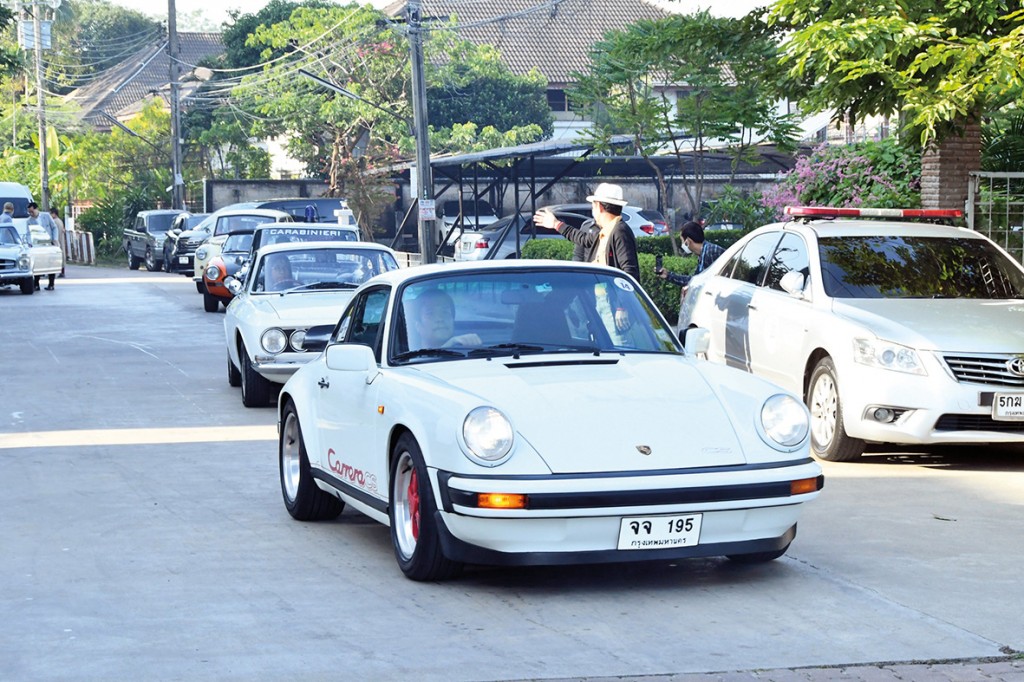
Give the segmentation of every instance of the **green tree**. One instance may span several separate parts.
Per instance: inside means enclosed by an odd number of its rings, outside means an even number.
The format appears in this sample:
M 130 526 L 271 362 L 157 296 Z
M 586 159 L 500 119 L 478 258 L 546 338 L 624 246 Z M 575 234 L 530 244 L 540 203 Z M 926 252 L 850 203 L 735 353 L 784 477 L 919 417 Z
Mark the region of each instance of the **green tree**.
M 578 83 L 569 95 L 575 108 L 582 109 L 595 124 L 585 137 L 600 150 L 608 150 L 613 135 L 629 134 L 635 152 L 647 160 L 661 188 L 661 196 L 667 196 L 666 178 L 650 158 L 668 148 L 678 157 L 682 185 L 692 212 L 696 213 L 702 201 L 707 151 L 713 143 L 724 143 L 733 151 L 733 169 L 741 158 L 750 158 L 755 140 L 766 139 L 781 145 L 788 145 L 796 129 L 791 118 L 777 113 L 771 82 L 765 79 L 765 64 L 775 59 L 775 46 L 762 32 L 751 31 L 748 23 L 734 19 L 714 17 L 708 11 L 638 22 L 623 30 L 610 32 L 590 50 L 590 72 L 574 75 Z

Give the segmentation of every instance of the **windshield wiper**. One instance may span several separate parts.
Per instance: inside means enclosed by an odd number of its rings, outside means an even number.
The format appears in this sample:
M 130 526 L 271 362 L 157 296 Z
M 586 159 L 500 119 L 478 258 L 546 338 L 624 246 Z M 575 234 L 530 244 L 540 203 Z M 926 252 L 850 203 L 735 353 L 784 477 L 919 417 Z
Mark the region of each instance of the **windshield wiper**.
M 323 282 L 316 282 L 295 286 L 278 293 L 282 295 L 293 292 L 305 290 L 324 289 L 352 289 L 357 288 L 357 284 L 345 282 L 321 281 Z
M 467 357 L 466 351 L 460 351 L 447 348 L 420 348 L 422 349 L 411 350 L 394 356 L 395 360 L 400 361 L 407 360 L 419 357 L 429 356 L 446 357 L 458 357 L 462 358 Z
M 499 355 L 511 352 L 515 359 L 522 353 L 557 352 L 579 352 L 592 353 L 596 356 L 600 356 L 600 349 L 594 346 L 584 346 L 560 344 L 502 343 L 471 350 L 469 356 Z

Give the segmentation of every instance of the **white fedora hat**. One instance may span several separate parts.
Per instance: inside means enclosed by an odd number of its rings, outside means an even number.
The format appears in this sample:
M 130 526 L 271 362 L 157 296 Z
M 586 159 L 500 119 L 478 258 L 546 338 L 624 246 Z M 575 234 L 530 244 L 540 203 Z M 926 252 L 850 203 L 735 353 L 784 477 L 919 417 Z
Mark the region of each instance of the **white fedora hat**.
M 623 199 L 623 188 L 619 185 L 608 183 L 600 183 L 592 196 L 587 196 L 586 201 L 591 202 L 595 201 L 605 203 L 621 206 L 626 206 L 628 202 Z

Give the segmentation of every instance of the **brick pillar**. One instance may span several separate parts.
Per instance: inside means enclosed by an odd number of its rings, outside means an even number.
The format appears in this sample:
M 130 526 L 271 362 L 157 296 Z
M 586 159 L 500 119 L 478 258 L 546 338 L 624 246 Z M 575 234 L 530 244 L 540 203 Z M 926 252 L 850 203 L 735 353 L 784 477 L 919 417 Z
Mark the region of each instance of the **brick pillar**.
M 936 209 L 964 209 L 968 191 L 968 172 L 980 170 L 981 143 L 980 124 L 973 122 L 966 125 L 961 136 L 950 135 L 940 143 L 930 145 L 922 157 L 921 196 L 923 208 Z

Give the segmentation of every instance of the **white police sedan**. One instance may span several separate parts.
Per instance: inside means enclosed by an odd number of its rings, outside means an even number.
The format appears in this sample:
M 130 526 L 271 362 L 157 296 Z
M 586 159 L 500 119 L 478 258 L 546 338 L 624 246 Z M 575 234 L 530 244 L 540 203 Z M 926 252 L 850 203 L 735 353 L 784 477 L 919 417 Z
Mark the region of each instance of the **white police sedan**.
M 280 386 L 302 365 L 316 354 L 307 351 L 303 342 L 307 329 L 312 326 L 336 322 L 357 286 L 376 275 L 398 268 L 394 253 L 386 247 L 370 242 L 301 242 L 266 246 L 260 249 L 250 272 L 243 280 L 228 278 L 227 283 L 235 297 L 228 305 L 224 325 L 227 353 L 227 370 L 229 385 L 241 388 L 243 404 L 248 407 L 269 405 Z
M 656 560 L 723 555 L 738 561 L 769 561 L 784 554 L 794 538 L 802 504 L 816 497 L 823 483 L 820 466 L 809 456 L 807 411 L 798 398 L 761 379 L 689 356 L 639 285 L 620 271 L 596 265 L 545 261 L 504 261 L 423 266 L 385 273 L 358 288 L 337 325 L 311 329 L 305 339 L 306 350 L 325 349 L 290 378 L 279 395 L 279 464 L 284 505 L 296 520 L 337 518 L 346 504 L 388 526 L 400 569 L 413 580 L 436 580 L 453 576 L 464 563 L 519 565 Z M 700 329 L 687 337 L 700 351 Z
M 741 239 L 691 282 L 680 316 L 682 329 L 693 326 L 710 330 L 709 359 L 750 371 L 805 397 L 812 416 L 812 451 L 824 460 L 843 461 L 860 458 L 867 442 L 910 444 L 975 444 L 1024 442 L 1024 268 L 988 238 L 971 230 L 945 225 L 913 223 L 908 218 L 948 220 L 958 217 L 960 211 L 790 207 L 791 222 L 763 226 Z

